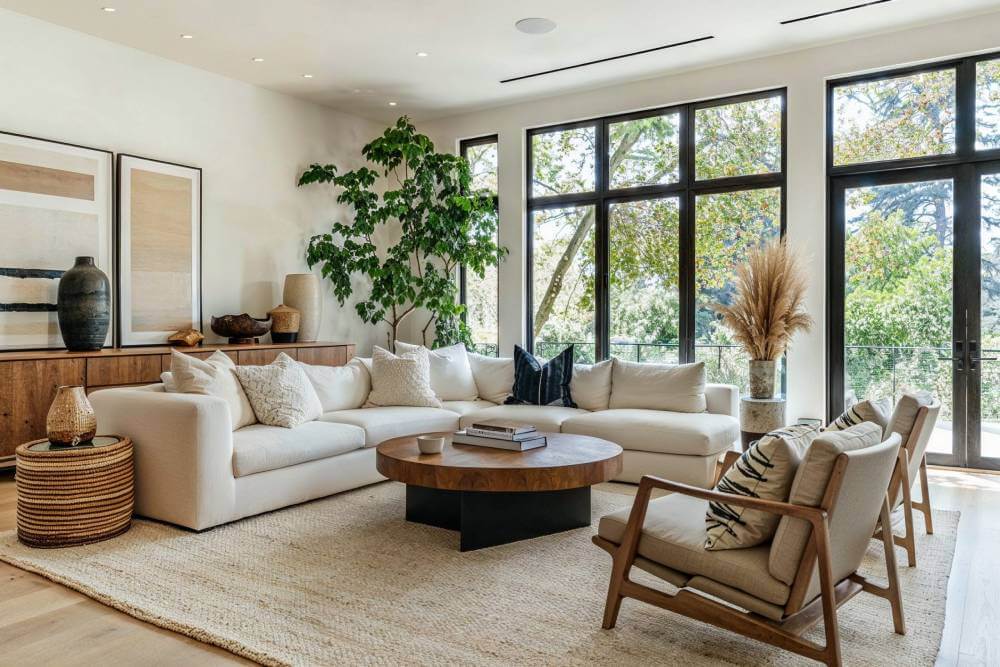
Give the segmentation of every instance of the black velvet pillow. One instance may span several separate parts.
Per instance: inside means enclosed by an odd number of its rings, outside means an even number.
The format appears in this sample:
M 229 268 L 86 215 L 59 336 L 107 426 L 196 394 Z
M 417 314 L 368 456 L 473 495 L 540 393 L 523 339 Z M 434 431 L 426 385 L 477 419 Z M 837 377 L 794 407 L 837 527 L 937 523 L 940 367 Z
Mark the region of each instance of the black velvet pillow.
M 546 405 L 555 405 L 577 408 L 572 399 L 570 390 L 574 361 L 574 347 L 571 345 L 544 364 L 519 346 L 515 345 L 514 356 L 515 374 L 512 395 L 506 399 L 505 404 Z

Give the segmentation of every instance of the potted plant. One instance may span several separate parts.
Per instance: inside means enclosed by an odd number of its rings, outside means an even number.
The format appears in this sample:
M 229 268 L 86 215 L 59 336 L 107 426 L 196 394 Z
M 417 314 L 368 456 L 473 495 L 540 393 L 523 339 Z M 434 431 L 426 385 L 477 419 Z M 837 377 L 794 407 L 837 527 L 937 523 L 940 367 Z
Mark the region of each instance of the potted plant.
M 752 398 L 772 398 L 775 394 L 776 361 L 786 352 L 793 336 L 800 331 L 808 332 L 813 324 L 813 318 L 806 313 L 804 306 L 807 279 L 798 256 L 781 240 L 769 242 L 750 251 L 745 262 L 738 266 L 734 297 L 730 305 L 716 304 L 712 307 L 720 314 L 723 325 L 730 330 L 735 341 L 741 345 L 749 357 L 749 374 L 750 394 Z
M 336 166 L 314 164 L 299 178 L 299 184 L 330 183 L 341 188 L 336 201 L 353 209 L 354 219 L 352 223 L 334 222 L 331 232 L 311 237 L 306 257 L 309 266 L 321 265 L 321 274 L 330 280 L 340 305 L 353 293 L 352 276 L 362 274 L 370 283 L 369 295 L 354 305 L 363 322 L 388 324 L 387 345 L 393 351 L 399 327 L 411 314 L 424 313 L 422 335 L 425 346 L 432 328 L 437 346 L 463 342 L 471 346 L 471 336 L 462 316 L 465 307 L 459 303 L 458 272 L 460 265 L 482 277 L 487 267 L 500 261 L 507 251 L 496 244 L 497 215 L 492 193 L 471 190 L 472 173 L 464 157 L 435 151 L 433 143 L 404 116 L 362 149 L 362 155 L 375 169 L 366 166 L 338 175 Z M 388 244 L 376 242 L 384 237 L 398 239 Z

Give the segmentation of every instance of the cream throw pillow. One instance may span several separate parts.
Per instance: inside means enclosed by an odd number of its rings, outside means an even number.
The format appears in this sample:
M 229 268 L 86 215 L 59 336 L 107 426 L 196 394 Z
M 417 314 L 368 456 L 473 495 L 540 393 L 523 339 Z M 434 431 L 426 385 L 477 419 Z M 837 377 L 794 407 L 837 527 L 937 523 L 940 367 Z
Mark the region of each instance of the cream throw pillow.
M 171 350 L 171 375 L 173 388 L 165 383 L 166 391 L 217 396 L 225 400 L 229 408 L 233 431 L 257 422 L 254 411 L 242 387 L 234 374 L 235 364 L 224 352 L 217 350 L 205 360 L 173 350 Z
M 372 364 L 372 390 L 368 398 L 370 404 L 377 406 L 441 407 L 441 402 L 435 395 L 430 383 L 430 365 L 428 351 L 420 346 L 414 351 L 397 356 L 377 345 L 373 349 Z
M 507 397 L 511 395 L 514 382 L 514 363 L 512 358 L 492 357 L 468 352 L 468 357 L 477 388 L 478 396 L 482 399 L 499 404 L 504 403 Z
M 613 360 L 609 359 L 592 365 L 588 364 L 575 364 L 570 384 L 570 393 L 578 408 L 595 411 L 608 409 L 612 385 Z
M 233 369 L 246 393 L 259 421 L 263 424 L 288 428 L 294 428 L 299 425 L 319 418 L 322 414 L 322 405 L 311 383 L 300 365 L 285 353 L 280 353 L 272 364 L 265 366 L 238 366 Z
M 310 381 L 320 401 L 323 412 L 361 408 L 364 404 L 371 390 L 370 374 L 366 366 L 357 357 L 343 366 L 335 367 L 299 363 Z
M 430 366 L 430 385 L 440 401 L 472 401 L 478 398 L 477 388 L 464 344 L 461 343 L 428 351 Z M 413 352 L 422 347 L 397 340 L 396 345 L 397 353 L 402 354 Z
M 715 488 L 719 492 L 749 497 L 781 501 L 787 500 L 802 455 L 819 432 L 817 426 L 795 425 L 772 431 L 753 443 L 721 478 Z M 719 502 L 710 502 L 706 515 L 707 534 L 705 548 L 709 550 L 719 550 L 752 547 L 766 542 L 773 537 L 781 517 L 778 515 Z
M 704 362 L 676 365 L 630 362 L 615 358 L 613 362 L 612 383 L 609 405 L 610 409 L 631 408 L 694 413 L 707 411 L 705 395 L 706 377 Z

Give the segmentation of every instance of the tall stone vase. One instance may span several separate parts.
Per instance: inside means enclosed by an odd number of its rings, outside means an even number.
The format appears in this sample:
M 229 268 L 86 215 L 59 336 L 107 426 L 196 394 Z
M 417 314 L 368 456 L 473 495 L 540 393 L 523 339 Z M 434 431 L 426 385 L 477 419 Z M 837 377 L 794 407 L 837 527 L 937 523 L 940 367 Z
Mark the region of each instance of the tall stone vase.
M 57 307 L 59 326 L 64 343 L 70 351 L 98 350 L 104 346 L 111 318 L 111 290 L 108 278 L 95 264 L 93 257 L 77 257 L 74 266 L 65 272 L 59 281 Z
M 777 364 L 776 360 L 749 360 L 749 388 L 751 398 L 758 399 L 766 399 L 773 398 L 775 394 L 775 386 L 776 370 Z
M 319 334 L 322 312 L 322 298 L 320 280 L 315 274 L 288 274 L 285 279 L 282 302 L 286 305 L 299 311 L 300 315 L 300 322 L 297 342 L 315 342 Z

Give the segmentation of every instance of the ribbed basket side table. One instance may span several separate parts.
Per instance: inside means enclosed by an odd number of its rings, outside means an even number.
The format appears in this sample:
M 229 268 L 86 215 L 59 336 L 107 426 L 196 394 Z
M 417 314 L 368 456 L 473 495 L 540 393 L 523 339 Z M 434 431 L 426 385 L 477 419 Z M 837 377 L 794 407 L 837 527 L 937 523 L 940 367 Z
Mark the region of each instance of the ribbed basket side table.
M 74 546 L 101 541 L 121 534 L 130 529 L 134 502 L 133 446 L 131 440 L 117 436 L 97 436 L 92 443 L 70 447 L 59 447 L 44 439 L 23 444 L 16 449 L 17 526 L 18 539 L 27 546 L 47 548 Z

